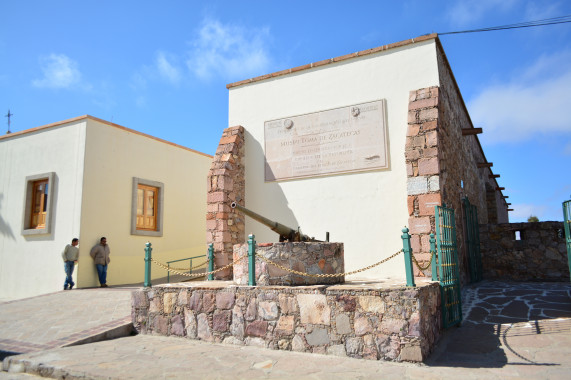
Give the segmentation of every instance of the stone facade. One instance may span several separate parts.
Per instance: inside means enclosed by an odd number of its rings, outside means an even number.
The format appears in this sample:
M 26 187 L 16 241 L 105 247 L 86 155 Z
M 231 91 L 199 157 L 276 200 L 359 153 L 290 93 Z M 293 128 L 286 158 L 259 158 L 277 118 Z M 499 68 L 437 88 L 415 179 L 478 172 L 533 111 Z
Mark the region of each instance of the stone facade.
M 224 282 L 213 281 L 207 282 L 163 285 L 134 291 L 132 297 L 132 312 L 133 324 L 139 333 L 178 336 L 212 342 L 255 346 L 276 349 L 378 360 L 421 362 L 432 350 L 440 335 L 441 322 L 440 305 L 440 291 L 437 283 L 426 283 L 422 286 L 414 288 L 399 286 L 379 289 L 370 287 L 344 285 L 295 287 L 260 287 L 230 286 Z
M 327 274 L 344 273 L 344 256 L 343 243 L 313 242 L 289 242 L 285 243 L 263 243 L 257 244 L 256 253 L 278 264 L 295 271 L 311 274 Z M 268 263 L 256 257 L 256 285 L 300 285 L 335 284 L 344 282 L 344 276 L 315 278 L 297 275 Z M 248 244 L 234 245 L 234 262 L 241 260 L 233 266 L 234 283 L 240 285 L 248 285 Z
M 443 204 L 455 210 L 457 245 L 462 283 L 468 283 L 468 267 L 465 225 L 462 200 L 466 197 L 477 207 L 479 222 L 488 224 L 489 220 L 507 222 L 507 204 L 489 167 L 481 166 L 487 162 L 476 134 L 464 134 L 465 129 L 473 131 L 472 123 L 442 48 L 439 43 L 437 53 L 440 85 L 411 91 L 409 95 L 409 104 L 408 125 L 405 149 L 405 156 L 407 172 L 407 196 L 411 245 L 417 259 L 421 263 L 426 263 L 430 258 L 430 249 L 429 236 L 432 231 L 436 236 L 434 206 Z M 429 276 L 432 269 L 428 268 L 423 274 Z M 422 275 L 416 267 L 415 275 Z
M 207 178 L 207 194 L 206 237 L 207 243 L 213 243 L 215 258 L 215 268 L 221 268 L 232 261 L 233 245 L 243 243 L 245 239 L 245 225 L 243 217 L 235 210 L 230 207 L 230 202 L 243 200 L 245 196 L 245 185 L 243 160 L 244 152 L 244 128 L 240 126 L 225 128 Z M 232 279 L 232 274 L 231 268 L 214 274 L 217 279 Z
M 481 225 L 480 231 L 483 271 L 484 278 L 518 281 L 563 281 L 568 282 L 570 278 L 568 261 L 562 222 L 538 222 L 534 223 L 513 223 Z M 516 240 L 516 232 L 519 232 L 520 240 Z

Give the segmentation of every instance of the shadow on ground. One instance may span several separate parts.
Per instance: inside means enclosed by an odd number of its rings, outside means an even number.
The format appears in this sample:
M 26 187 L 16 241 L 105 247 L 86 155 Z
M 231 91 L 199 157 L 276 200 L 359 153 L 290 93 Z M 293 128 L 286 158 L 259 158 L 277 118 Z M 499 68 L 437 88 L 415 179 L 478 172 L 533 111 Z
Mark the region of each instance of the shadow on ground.
M 461 367 L 474 368 L 494 368 L 513 365 L 557 366 L 556 357 L 543 354 L 545 348 L 552 346 L 553 334 L 571 334 L 571 285 L 560 283 L 514 283 L 485 282 L 465 288 L 463 294 L 463 309 L 464 319 L 461 326 L 448 329 L 444 334 L 435 350 L 424 364 L 431 366 Z

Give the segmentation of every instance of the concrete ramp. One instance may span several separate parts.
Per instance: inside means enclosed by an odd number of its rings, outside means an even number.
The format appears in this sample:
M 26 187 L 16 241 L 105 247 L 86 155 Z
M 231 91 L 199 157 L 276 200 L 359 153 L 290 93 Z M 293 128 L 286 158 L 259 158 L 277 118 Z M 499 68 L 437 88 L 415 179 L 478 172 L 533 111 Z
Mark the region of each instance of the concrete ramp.
M 0 358 L 15 354 L 35 352 L 55 348 L 71 346 L 128 336 L 133 332 L 131 320 L 131 292 L 134 288 L 95 288 L 91 289 L 75 289 L 68 291 L 62 291 L 25 299 L 0 303 Z

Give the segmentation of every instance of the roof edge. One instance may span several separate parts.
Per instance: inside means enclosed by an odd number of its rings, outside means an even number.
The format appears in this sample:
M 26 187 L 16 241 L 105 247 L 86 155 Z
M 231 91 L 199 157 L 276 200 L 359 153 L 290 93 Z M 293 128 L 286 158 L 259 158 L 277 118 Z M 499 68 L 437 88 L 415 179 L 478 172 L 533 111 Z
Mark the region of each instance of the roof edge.
M 377 47 L 324 60 L 288 69 L 283 70 L 268 74 L 232 83 L 226 85 L 226 88 L 229 89 L 247 84 L 253 83 L 276 77 L 282 76 L 316 67 L 317 67 L 350 59 L 364 56 L 416 43 L 438 38 L 438 33 L 430 33 L 432 34 L 427 34 L 414 38 L 397 42 L 390 44 Z
M 199 154 L 209 158 L 213 158 L 213 156 L 163 139 L 129 128 L 86 114 L 84 115 L 56 122 L 37 127 L 0 136 L 0 140 L 23 135 L 44 130 L 67 124 L 84 120 L 91 120 L 129 132 L 161 142 L 173 146 Z

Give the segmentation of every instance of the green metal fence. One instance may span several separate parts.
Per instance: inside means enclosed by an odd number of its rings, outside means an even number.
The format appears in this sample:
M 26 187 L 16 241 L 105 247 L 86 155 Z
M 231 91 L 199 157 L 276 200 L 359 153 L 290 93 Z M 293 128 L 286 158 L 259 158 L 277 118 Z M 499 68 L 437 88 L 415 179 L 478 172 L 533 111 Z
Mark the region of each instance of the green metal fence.
M 167 261 L 167 265 L 169 269 L 171 268 L 171 264 L 173 263 L 177 263 L 189 260 L 188 268 L 174 268 L 172 269 L 179 270 L 188 270 L 188 273 L 192 273 L 192 270 L 196 268 L 193 267 L 193 260 L 195 260 L 200 258 L 204 258 L 207 256 L 205 255 L 197 255 L 199 256 L 188 257 L 190 258 L 185 258 L 177 260 Z M 170 283 L 170 270 L 167 269 L 167 282 Z
M 457 248 L 456 241 L 456 234 L 454 210 L 444 206 L 435 206 L 435 217 L 437 237 L 438 261 L 438 268 L 441 291 L 441 298 L 443 322 L 443 327 L 446 328 L 458 324 L 462 321 L 462 316 L 461 295 L 459 269 Z
M 466 224 L 467 250 L 468 252 L 468 261 L 470 277 L 470 282 L 473 283 L 478 282 L 482 280 L 482 261 L 480 247 L 479 224 L 478 219 L 477 208 L 475 205 L 471 205 L 467 197 L 464 200 L 464 213 Z
M 568 257 L 568 263 L 570 274 L 571 272 L 571 200 L 570 200 L 563 202 L 564 225 L 565 233 L 566 244 Z

